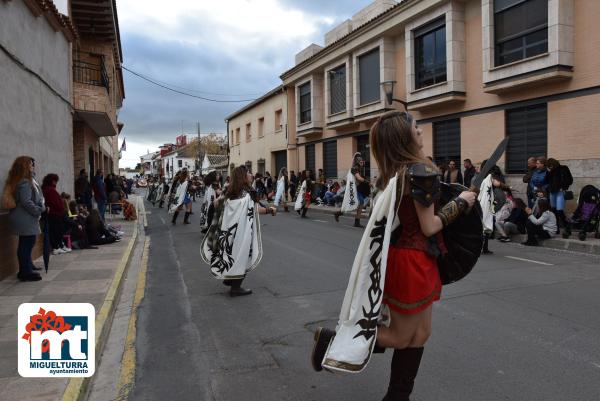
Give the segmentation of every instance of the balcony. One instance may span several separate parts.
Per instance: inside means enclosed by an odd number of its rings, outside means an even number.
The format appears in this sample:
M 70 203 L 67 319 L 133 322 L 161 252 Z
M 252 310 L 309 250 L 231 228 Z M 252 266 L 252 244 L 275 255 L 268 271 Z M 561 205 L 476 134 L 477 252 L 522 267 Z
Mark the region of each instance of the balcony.
M 110 85 L 104 62 L 97 64 L 90 63 L 78 60 L 73 61 L 73 74 L 74 82 L 91 85 L 105 87 L 108 92 L 110 92 Z

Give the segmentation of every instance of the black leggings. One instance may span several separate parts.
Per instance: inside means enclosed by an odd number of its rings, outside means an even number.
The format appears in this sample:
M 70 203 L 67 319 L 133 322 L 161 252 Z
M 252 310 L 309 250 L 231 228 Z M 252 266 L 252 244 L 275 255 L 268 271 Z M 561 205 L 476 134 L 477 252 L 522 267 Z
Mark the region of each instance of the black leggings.
M 528 220 L 526 223 L 526 229 L 528 237 L 527 240 L 529 242 L 537 242 L 536 236 L 542 239 L 550 239 L 551 235 L 545 230 L 544 230 L 542 225 L 536 225 Z
M 63 236 L 65 232 L 64 227 L 63 218 L 51 215 L 48 215 L 47 224 L 49 224 L 49 235 L 50 243 L 53 249 L 58 249 L 63 247 Z

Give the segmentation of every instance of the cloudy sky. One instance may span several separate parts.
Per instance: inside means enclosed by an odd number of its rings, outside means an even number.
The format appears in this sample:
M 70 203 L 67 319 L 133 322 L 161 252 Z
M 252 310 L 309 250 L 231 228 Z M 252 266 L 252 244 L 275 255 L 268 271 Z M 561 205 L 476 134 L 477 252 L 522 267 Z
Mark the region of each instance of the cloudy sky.
M 254 99 L 280 84 L 279 75 L 293 65 L 295 54 L 311 43 L 323 44 L 324 33 L 369 4 L 370 0 L 339 0 L 333 1 L 303 0 L 181 0 L 119 0 L 117 4 L 125 67 L 149 77 L 199 96 L 223 100 Z M 133 167 L 147 150 L 154 151 L 160 144 L 173 141 L 182 132 L 195 132 L 196 121 L 200 121 L 202 133 L 216 132 L 225 133 L 224 117 L 247 103 L 213 103 L 173 93 L 144 81 L 124 70 L 126 98 L 118 119 L 126 124 L 119 138 L 126 137 L 127 149 L 121 161 L 121 167 Z

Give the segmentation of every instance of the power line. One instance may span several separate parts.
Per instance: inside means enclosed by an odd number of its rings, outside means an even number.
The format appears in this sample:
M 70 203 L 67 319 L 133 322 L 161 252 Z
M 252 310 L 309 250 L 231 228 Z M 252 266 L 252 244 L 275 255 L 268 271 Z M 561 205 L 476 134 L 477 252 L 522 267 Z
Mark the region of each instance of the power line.
M 249 102 L 257 99 L 230 100 L 225 100 L 213 99 L 201 96 L 196 95 L 186 92 L 180 90 L 174 89 L 155 80 L 147 77 L 123 66 L 122 67 L 123 69 L 134 75 L 155 85 L 176 93 L 195 98 L 207 101 L 221 103 L 230 103 Z
M 147 75 L 135 72 L 140 76 L 154 81 L 170 87 L 172 88 L 176 88 L 184 90 L 187 92 L 193 92 L 202 94 L 206 95 L 221 96 L 235 97 L 248 96 L 259 96 L 263 93 L 255 93 L 237 94 L 233 94 L 217 93 L 202 91 L 194 89 L 183 87 L 154 78 Z

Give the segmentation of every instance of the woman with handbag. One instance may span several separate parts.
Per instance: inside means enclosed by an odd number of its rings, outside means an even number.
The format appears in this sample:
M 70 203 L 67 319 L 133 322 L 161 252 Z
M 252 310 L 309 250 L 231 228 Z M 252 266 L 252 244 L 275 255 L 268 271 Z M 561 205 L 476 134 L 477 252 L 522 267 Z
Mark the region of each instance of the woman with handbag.
M 371 350 L 394 349 L 389 386 L 384 401 L 409 400 L 425 346 L 431 332 L 432 303 L 440 299 L 442 283 L 438 269 L 437 256 L 446 251 L 441 231 L 472 206 L 476 199 L 476 193 L 465 191 L 441 208 L 436 210 L 436 201 L 440 195 L 440 177 L 437 168 L 422 154 L 423 135 L 411 114 L 394 111 L 383 114 L 373 125 L 370 132 L 371 148 L 380 170 L 377 186 L 379 193 L 354 263 L 351 279 L 369 276 L 364 270 L 373 272 L 370 285 L 350 283 L 342 309 L 348 308 L 350 318 L 358 309 L 360 320 L 338 325 L 337 333 L 320 327 L 316 332 L 312 360 L 313 368 L 318 371 L 322 368 L 355 372 L 362 370 L 368 361 Z M 369 300 L 366 306 L 353 304 L 356 298 Z M 362 288 L 368 288 L 367 294 L 360 295 Z M 363 270 L 354 275 L 357 265 Z M 356 358 L 366 346 L 367 352 Z
M 34 159 L 28 156 L 20 156 L 14 160 L 6 181 L 2 201 L 2 207 L 9 210 L 9 219 L 11 231 L 19 237 L 17 255 L 19 266 L 18 279 L 22 281 L 38 281 L 42 278 L 35 270 L 42 270 L 33 264 L 31 253 L 36 242 L 37 237 L 41 232 L 39 223 L 41 215 L 46 209 L 41 189 L 34 178 L 35 164 Z

